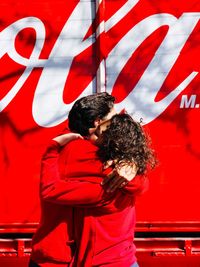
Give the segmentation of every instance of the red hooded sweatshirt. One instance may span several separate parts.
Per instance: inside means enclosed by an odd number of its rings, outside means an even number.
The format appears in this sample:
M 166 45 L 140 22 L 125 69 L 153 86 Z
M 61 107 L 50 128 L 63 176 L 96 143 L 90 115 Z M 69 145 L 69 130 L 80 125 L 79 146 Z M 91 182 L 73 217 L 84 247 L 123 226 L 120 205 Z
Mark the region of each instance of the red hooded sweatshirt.
M 94 266 L 119 267 L 127 267 L 135 262 L 135 247 L 133 243 L 135 222 L 135 195 L 141 192 L 146 185 L 146 180 L 140 176 L 136 176 L 124 189 L 118 189 L 114 194 L 106 193 L 104 189 L 101 185 L 102 180 L 105 176 L 102 170 L 102 163 L 96 155 L 97 147 L 88 140 L 79 139 L 71 142 L 60 152 L 60 147 L 57 142 L 52 141 L 42 159 L 41 180 L 41 218 L 39 227 L 33 238 L 33 242 L 31 259 L 42 267 L 57 267 L 61 266 L 86 267 Z

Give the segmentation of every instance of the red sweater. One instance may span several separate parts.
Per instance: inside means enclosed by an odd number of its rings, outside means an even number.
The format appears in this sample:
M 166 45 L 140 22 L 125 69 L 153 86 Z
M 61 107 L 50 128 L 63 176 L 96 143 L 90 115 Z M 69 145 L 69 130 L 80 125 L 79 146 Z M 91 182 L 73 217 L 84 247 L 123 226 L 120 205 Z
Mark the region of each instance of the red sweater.
M 80 139 L 70 143 L 62 150 L 59 161 L 60 170 L 58 170 L 58 162 L 60 146 L 54 141 L 52 141 L 45 154 L 42 161 L 41 180 L 41 219 L 39 227 L 33 239 L 33 248 L 31 258 L 42 267 L 53 267 L 65 266 L 73 261 L 73 266 L 78 267 L 101 266 L 126 267 L 135 261 L 135 248 L 133 244 L 135 218 L 134 195 L 142 190 L 144 186 L 144 179 L 139 176 L 135 177 L 124 189 L 118 190 L 113 194 L 106 194 L 100 183 L 105 176 L 102 171 L 102 164 L 96 156 L 97 147 L 89 141 Z M 74 239 L 78 248 L 74 255 Z

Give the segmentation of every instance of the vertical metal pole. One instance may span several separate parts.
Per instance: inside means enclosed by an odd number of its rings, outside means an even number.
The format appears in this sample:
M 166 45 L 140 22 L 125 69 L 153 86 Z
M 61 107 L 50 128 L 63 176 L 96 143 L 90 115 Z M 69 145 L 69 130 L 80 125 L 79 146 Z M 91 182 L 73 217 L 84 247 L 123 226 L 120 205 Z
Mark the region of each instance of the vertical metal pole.
M 96 39 L 98 39 L 97 55 L 101 61 L 100 62 L 99 68 L 98 68 L 96 76 L 97 92 L 102 92 L 106 91 L 106 74 L 105 59 L 103 51 L 103 48 L 105 44 L 105 0 L 96 0 L 96 20 L 97 24 L 96 31 Z

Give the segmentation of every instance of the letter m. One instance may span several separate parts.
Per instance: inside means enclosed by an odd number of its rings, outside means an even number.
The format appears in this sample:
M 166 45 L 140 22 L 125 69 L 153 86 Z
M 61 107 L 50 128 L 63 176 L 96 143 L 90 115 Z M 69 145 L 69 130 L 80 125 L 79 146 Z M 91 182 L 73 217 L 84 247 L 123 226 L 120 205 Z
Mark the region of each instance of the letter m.
M 188 100 L 188 96 L 187 95 L 183 95 L 181 100 L 180 107 L 181 108 L 194 108 L 195 106 L 196 99 L 196 95 L 191 95 L 189 99 Z

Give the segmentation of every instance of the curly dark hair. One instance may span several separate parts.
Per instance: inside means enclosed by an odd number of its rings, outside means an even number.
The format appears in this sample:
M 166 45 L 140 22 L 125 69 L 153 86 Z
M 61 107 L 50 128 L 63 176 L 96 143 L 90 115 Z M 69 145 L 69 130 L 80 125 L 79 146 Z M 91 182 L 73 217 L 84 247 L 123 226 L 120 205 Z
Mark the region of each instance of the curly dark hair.
M 148 135 L 144 131 L 143 127 L 138 122 L 134 121 L 130 115 L 126 114 L 118 114 L 113 116 L 107 129 L 103 132 L 99 138 L 98 144 L 99 148 L 97 153 L 100 158 L 103 162 L 110 160 L 117 160 L 117 163 L 129 162 L 134 162 L 138 169 L 136 174 L 143 174 L 150 168 L 154 168 L 157 162 L 153 151 L 150 146 L 150 139 Z

